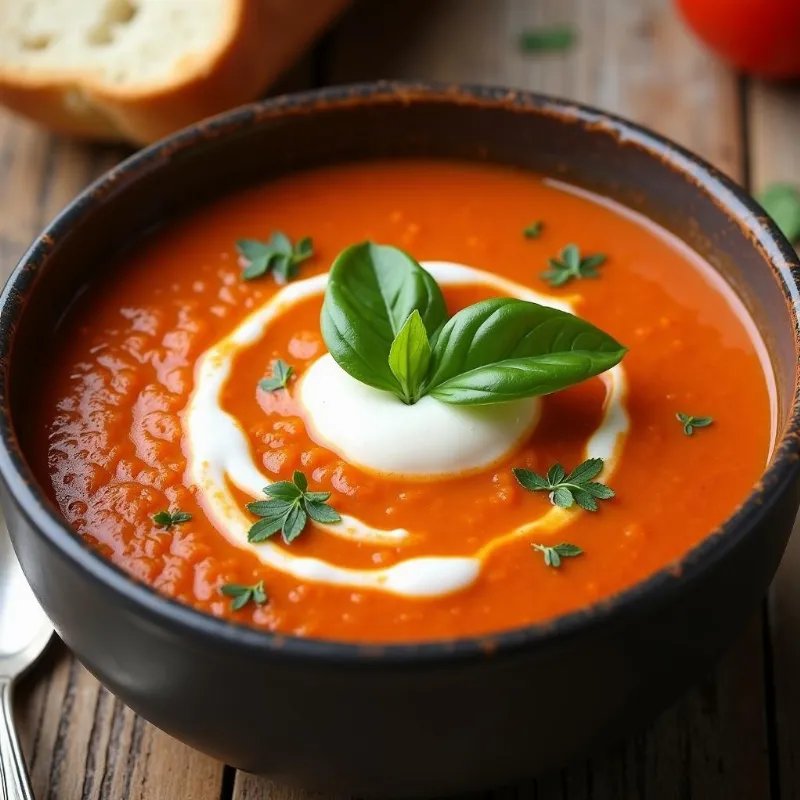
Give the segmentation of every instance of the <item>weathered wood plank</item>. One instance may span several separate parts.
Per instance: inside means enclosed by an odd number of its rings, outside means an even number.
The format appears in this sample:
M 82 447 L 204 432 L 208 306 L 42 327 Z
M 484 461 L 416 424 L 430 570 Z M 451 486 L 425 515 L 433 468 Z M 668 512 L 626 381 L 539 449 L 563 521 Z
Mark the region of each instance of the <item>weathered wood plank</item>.
M 669 0 L 619 0 L 603 3 L 592 0 L 493 0 L 421 0 L 401 4 L 373 3 L 356 8 L 345 20 L 334 39 L 330 79 L 333 83 L 385 77 L 508 84 L 542 91 L 600 105 L 648 124 L 694 149 L 735 177 L 742 177 L 743 143 L 736 77 L 714 61 L 684 31 Z M 763 698 L 762 630 L 756 618 L 745 635 L 712 676 L 646 730 L 607 753 L 526 786 L 496 793 L 547 800 L 715 798 L 750 800 L 770 797 L 769 772 Z M 574 23 L 580 42 L 570 53 L 525 56 L 514 45 L 522 28 L 553 23 Z M 239 800 L 267 797 L 288 800 L 290 794 L 258 779 L 239 775 L 234 796 Z
M 796 677 L 800 674 L 800 597 L 797 590 L 797 576 L 800 569 L 800 536 L 796 528 L 771 591 L 771 637 L 774 665 L 773 706 L 776 725 L 781 799 L 790 800 L 800 799 L 800 686 Z M 787 182 L 800 187 L 800 86 L 774 85 L 754 82 L 749 87 L 748 100 L 751 152 L 751 183 L 756 193 L 774 182 Z

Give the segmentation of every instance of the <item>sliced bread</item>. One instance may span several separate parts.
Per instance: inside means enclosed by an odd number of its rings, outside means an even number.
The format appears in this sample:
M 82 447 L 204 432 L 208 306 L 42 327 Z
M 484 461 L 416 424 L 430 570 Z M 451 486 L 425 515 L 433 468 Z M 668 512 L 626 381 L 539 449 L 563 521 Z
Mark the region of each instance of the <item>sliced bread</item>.
M 348 4 L 348 0 L 0 0 L 0 103 L 52 129 L 72 135 L 98 139 L 125 139 L 140 144 L 151 142 L 197 120 L 257 98 L 272 80 L 279 76 L 335 15 Z

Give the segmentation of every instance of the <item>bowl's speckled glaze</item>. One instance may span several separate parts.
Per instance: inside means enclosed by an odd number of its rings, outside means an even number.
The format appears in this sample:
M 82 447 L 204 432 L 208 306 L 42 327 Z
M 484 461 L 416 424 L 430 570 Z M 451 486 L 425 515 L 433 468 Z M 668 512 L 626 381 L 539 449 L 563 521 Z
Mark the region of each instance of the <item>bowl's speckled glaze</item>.
M 629 730 L 669 704 L 710 668 L 758 605 L 777 567 L 800 502 L 800 407 L 798 403 L 798 265 L 795 253 L 747 194 L 693 155 L 630 123 L 594 110 L 527 93 L 498 89 L 383 83 L 292 95 L 249 106 L 194 127 L 134 156 L 95 183 L 54 221 L 25 255 L 3 291 L 0 321 L 0 469 L 2 504 L 23 569 L 63 639 L 94 674 L 136 711 L 178 738 L 237 767 L 310 788 L 396 796 L 471 791 L 528 777 Z M 758 485 L 725 524 L 679 562 L 607 602 L 541 625 L 474 639 L 379 647 L 295 639 L 263 633 L 203 615 L 168 599 L 123 574 L 71 532 L 39 489 L 20 450 L 14 422 L 24 417 L 29 366 L 40 361 L 72 296 L 119 250 L 172 216 L 231 187 L 317 164 L 361 158 L 408 155 L 477 159 L 530 168 L 606 194 L 648 215 L 685 240 L 718 268 L 745 300 L 770 349 L 780 397 L 777 451 Z

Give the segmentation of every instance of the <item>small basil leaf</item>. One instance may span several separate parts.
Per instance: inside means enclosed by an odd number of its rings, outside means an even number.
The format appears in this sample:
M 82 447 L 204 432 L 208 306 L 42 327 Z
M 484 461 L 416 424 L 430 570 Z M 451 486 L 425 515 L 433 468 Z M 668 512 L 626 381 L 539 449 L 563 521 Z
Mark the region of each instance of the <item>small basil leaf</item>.
M 609 369 L 620 361 L 627 350 L 610 336 L 584 320 L 556 309 L 512 298 L 493 298 L 461 310 L 444 326 L 434 349 L 431 376 L 425 388 L 426 392 L 445 402 L 460 404 L 494 403 L 558 391 Z
M 557 392 L 604 372 L 617 364 L 624 353 L 590 353 L 579 351 L 568 351 L 539 356 L 506 360 L 489 366 L 477 368 L 443 382 L 429 391 L 430 395 L 443 402 L 455 405 L 484 405 L 510 401 Z
M 492 298 L 459 311 L 447 322 L 438 338 L 434 349 L 431 375 L 426 388 L 430 390 L 455 377 L 479 368 L 497 364 L 506 360 L 579 351 L 598 356 L 600 372 L 620 361 L 626 349 L 610 336 L 588 322 L 565 312 L 541 305 L 513 298 Z
M 344 370 L 361 382 L 376 388 L 400 394 L 400 387 L 389 366 L 389 355 L 392 342 L 412 312 L 418 311 L 429 336 L 436 334 L 447 318 L 446 306 L 440 289 L 432 277 L 412 258 L 396 248 L 367 242 L 346 248 L 336 259 L 330 271 L 321 317 L 322 334 L 331 355 Z
M 408 403 L 412 403 L 419 399 L 421 386 L 431 360 L 431 349 L 426 330 L 418 311 L 414 309 L 392 342 L 389 354 L 389 365 L 403 392 L 403 399 Z

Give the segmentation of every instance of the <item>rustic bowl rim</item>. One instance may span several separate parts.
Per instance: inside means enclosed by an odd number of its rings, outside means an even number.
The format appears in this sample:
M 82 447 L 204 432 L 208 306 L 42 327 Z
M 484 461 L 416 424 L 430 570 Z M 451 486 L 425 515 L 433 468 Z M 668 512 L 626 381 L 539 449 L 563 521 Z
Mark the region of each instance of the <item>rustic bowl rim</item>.
M 130 576 L 81 540 L 47 499 L 22 454 L 14 432 L 8 400 L 8 378 L 14 330 L 27 294 L 35 290 L 32 279 L 73 224 L 143 176 L 156 171 L 172 156 L 269 119 L 337 107 L 389 104 L 446 103 L 550 116 L 617 139 L 621 146 L 637 147 L 681 174 L 701 192 L 706 193 L 744 230 L 770 267 L 790 310 L 794 328 L 796 362 L 800 362 L 800 265 L 795 251 L 759 204 L 740 186 L 699 157 L 649 129 L 593 107 L 538 93 L 501 87 L 429 82 L 382 81 L 316 89 L 284 95 L 253 103 L 190 126 L 130 156 L 93 182 L 54 218 L 17 263 L 0 297 L 0 475 L 30 525 L 92 580 L 115 593 L 130 611 L 146 614 L 154 624 L 258 655 L 328 663 L 394 665 L 481 659 L 554 644 L 591 633 L 593 628 L 615 624 L 653 604 L 664 603 L 699 577 L 756 528 L 775 497 L 800 474 L 800 376 L 797 365 L 788 422 L 777 439 L 771 462 L 746 498 L 730 516 L 684 556 L 618 594 L 549 621 L 483 635 L 407 643 L 365 644 L 275 634 L 221 619 L 159 594 L 156 590 Z

